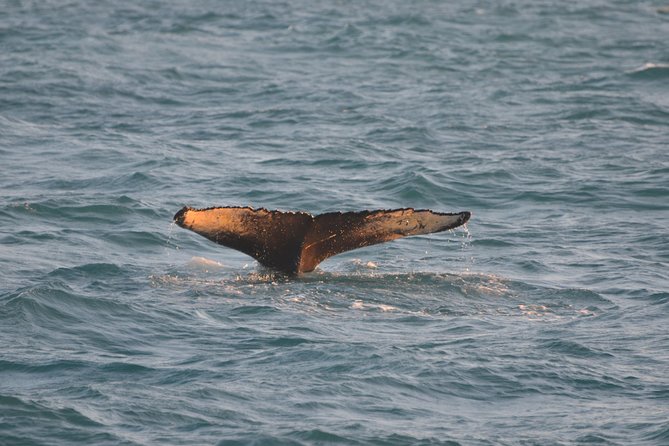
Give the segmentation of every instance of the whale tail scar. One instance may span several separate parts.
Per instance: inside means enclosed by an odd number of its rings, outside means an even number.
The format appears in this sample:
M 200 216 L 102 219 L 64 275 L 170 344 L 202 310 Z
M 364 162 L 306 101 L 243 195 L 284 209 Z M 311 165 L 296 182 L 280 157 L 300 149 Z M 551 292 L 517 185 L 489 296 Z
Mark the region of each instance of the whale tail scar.
M 314 216 L 308 213 L 272 211 L 247 207 L 218 207 L 203 209 L 184 207 L 174 216 L 174 220 L 179 226 L 193 231 L 215 242 L 251 256 L 264 265 L 291 275 L 312 271 L 322 261 L 339 253 L 408 236 L 435 233 L 455 228 L 467 222 L 471 216 L 471 212 L 449 213 L 439 213 L 428 210 L 405 209 L 326 213 Z

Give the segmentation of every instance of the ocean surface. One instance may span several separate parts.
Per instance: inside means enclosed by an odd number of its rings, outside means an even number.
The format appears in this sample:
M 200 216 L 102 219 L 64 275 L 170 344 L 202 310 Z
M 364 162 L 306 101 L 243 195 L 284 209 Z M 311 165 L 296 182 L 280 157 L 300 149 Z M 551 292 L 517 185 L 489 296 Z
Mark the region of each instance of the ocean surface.
M 669 15 L 656 0 L 510 1 L 134 1 L 0 0 L 0 445 L 669 445 Z M 450 232 L 408 238 L 338 255 L 303 277 L 288 278 L 262 268 L 253 259 L 176 226 L 171 218 L 183 205 L 198 207 L 233 205 L 320 212 L 410 207 L 474 213 L 468 225 Z

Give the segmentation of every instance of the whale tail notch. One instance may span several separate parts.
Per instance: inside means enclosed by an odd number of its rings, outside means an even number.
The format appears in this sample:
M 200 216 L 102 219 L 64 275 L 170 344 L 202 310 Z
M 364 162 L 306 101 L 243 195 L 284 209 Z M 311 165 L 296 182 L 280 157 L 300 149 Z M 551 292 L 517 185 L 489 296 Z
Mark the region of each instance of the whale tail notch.
M 466 223 L 471 217 L 471 212 L 449 213 L 440 213 L 428 210 L 415 210 L 411 208 L 352 212 L 333 212 L 314 216 L 308 213 L 275 211 L 245 207 L 216 207 L 205 209 L 195 209 L 185 206 L 174 216 L 174 220 L 179 226 L 193 231 L 217 243 L 242 252 L 255 258 L 259 263 L 290 275 L 313 271 L 317 265 L 327 258 L 343 252 L 408 236 L 435 233 L 455 228 Z

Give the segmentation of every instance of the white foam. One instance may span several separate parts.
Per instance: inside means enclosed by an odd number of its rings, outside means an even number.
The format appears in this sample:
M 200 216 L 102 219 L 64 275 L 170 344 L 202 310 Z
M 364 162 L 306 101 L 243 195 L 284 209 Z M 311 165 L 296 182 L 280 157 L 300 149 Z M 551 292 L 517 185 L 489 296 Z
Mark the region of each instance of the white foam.
M 629 73 L 637 73 L 658 69 L 669 69 L 669 64 L 663 63 L 655 63 L 649 62 L 642 65 L 642 66 L 635 69 L 629 71 Z
M 202 269 L 206 272 L 211 269 L 223 269 L 224 265 L 214 260 L 208 259 L 204 257 L 192 257 L 188 263 L 188 267 L 196 269 Z

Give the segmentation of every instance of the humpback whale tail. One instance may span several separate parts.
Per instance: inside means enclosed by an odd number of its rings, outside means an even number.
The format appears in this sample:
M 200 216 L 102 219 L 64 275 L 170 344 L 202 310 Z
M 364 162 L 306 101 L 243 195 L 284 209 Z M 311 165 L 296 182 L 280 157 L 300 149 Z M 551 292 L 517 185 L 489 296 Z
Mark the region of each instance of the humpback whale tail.
M 402 209 L 327 213 L 314 216 L 304 212 L 286 212 L 246 207 L 216 207 L 205 209 L 195 209 L 185 206 L 174 216 L 174 220 L 179 226 L 193 231 L 215 242 L 251 256 L 264 265 L 291 275 L 313 271 L 320 262 L 339 253 L 408 236 L 426 234 L 444 231 L 463 225 L 471 216 L 471 212 L 449 213 L 440 213 L 427 210 Z

